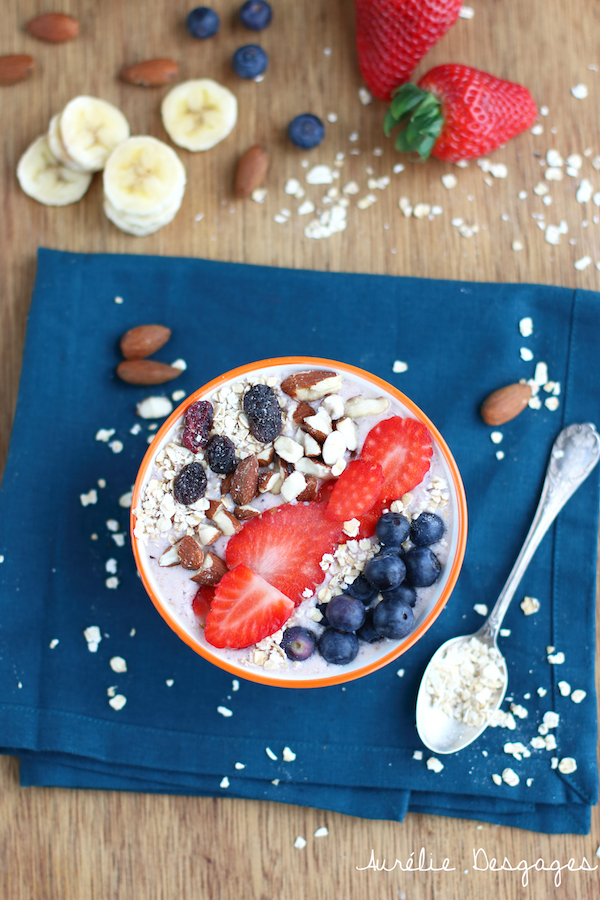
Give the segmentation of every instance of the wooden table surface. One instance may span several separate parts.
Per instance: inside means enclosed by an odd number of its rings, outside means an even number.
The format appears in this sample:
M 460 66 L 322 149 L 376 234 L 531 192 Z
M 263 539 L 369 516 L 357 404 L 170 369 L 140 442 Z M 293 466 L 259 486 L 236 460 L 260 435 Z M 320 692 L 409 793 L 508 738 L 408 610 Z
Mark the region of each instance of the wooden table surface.
M 62 0 L 59 8 L 81 20 L 80 38 L 64 45 L 46 45 L 23 33 L 24 22 L 53 6 L 40 0 L 1 0 L 0 54 L 29 52 L 38 66 L 30 81 L 0 89 L 2 136 L 2 212 L 0 324 L 0 467 L 6 458 L 17 393 L 27 314 L 35 275 L 35 251 L 39 245 L 73 251 L 177 255 L 295 267 L 472 280 L 535 282 L 600 289 L 600 207 L 575 199 L 582 178 L 600 190 L 598 108 L 600 97 L 600 8 L 595 0 L 567 4 L 560 0 L 472 0 L 474 18 L 460 18 L 417 72 L 444 61 L 467 63 L 529 86 L 541 110 L 538 133 L 526 133 L 490 156 L 508 169 L 488 174 L 473 162 L 464 170 L 432 160 L 392 173 L 399 158 L 381 132 L 383 103 L 360 103 L 351 0 L 272 0 L 275 13 L 272 27 L 257 36 L 234 22 L 239 0 L 214 0 L 223 22 L 218 37 L 200 43 L 187 35 L 183 24 L 189 6 L 179 0 Z M 468 821 L 409 814 L 404 823 L 368 821 L 317 810 L 261 802 L 19 787 L 17 759 L 0 758 L 0 896 L 9 900 L 144 900 L 148 898 L 345 898 L 351 900 L 374 897 L 415 900 L 479 900 L 483 897 L 598 900 L 599 872 L 566 872 L 559 887 L 551 873 L 532 873 L 530 888 L 522 888 L 520 872 L 473 872 L 474 848 L 513 863 L 587 858 L 593 866 L 600 837 L 600 816 L 596 807 L 590 836 L 549 836 Z M 70 98 L 78 94 L 94 94 L 117 104 L 130 120 L 132 131 L 166 139 L 158 109 L 166 88 L 147 89 L 124 85 L 116 77 L 123 64 L 159 56 L 176 58 L 182 78 L 210 76 L 232 88 L 239 100 L 239 123 L 226 141 L 207 153 L 178 152 L 188 171 L 187 193 L 175 221 L 152 237 L 138 238 L 121 233 L 103 216 L 99 175 L 82 201 L 66 208 L 45 208 L 21 193 L 14 173 L 19 156 Z M 304 179 L 303 161 L 332 165 L 337 153 L 345 153 L 339 185 L 356 180 L 361 192 L 351 198 L 346 232 L 320 240 L 306 239 L 298 201 L 283 191 L 289 177 Z M 233 200 L 231 188 L 235 160 L 256 141 L 268 145 L 272 160 L 265 203 Z M 284 132 L 291 117 L 304 111 L 337 115 L 321 148 L 305 153 L 289 145 Z M 230 70 L 229 59 L 237 45 L 258 41 L 270 54 L 270 66 L 262 83 L 241 81 Z M 405 860 L 423 846 L 438 865 L 449 856 L 454 872 L 358 871 L 371 857 Z M 544 181 L 546 152 L 551 149 L 583 158 L 562 181 Z M 402 196 L 443 209 L 431 218 L 404 217 L 397 203 Z M 557 247 L 545 241 L 545 225 L 569 224 Z M 326 188 L 306 186 L 306 193 L 322 211 Z M 358 209 L 355 202 L 371 192 L 378 200 L 367 209 Z M 589 97 L 576 100 L 570 89 L 579 83 L 588 86 Z M 390 177 L 388 187 L 368 189 L 367 179 Z M 440 178 L 452 171 L 459 185 L 447 191 Z M 479 229 L 464 237 L 453 219 Z M 273 219 L 284 207 L 293 212 L 283 225 Z M 551 203 L 533 189 L 540 181 L 548 187 Z M 305 850 L 293 848 L 297 835 L 307 838 Z M 593 262 L 580 270 L 573 264 L 586 256 Z M 323 824 L 329 829 L 328 837 L 312 837 Z

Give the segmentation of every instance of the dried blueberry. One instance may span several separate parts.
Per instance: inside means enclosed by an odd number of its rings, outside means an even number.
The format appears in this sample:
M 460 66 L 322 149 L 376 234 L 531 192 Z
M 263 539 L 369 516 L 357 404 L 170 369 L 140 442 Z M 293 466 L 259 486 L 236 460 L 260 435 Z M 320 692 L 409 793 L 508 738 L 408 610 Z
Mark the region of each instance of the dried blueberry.
M 174 480 L 173 491 L 174 496 L 177 501 L 185 505 L 189 505 L 204 496 L 207 485 L 207 477 L 203 466 L 197 462 L 192 462 L 184 467 Z
M 208 401 L 199 400 L 189 406 L 186 412 L 184 431 L 182 439 L 183 445 L 192 452 L 196 453 L 206 446 L 213 421 L 213 405 Z
M 259 441 L 265 443 L 271 442 L 280 434 L 282 427 L 282 415 L 277 396 L 272 388 L 264 384 L 259 383 L 252 386 L 244 396 L 243 407 L 250 423 L 250 430 L 253 436 Z
M 235 445 L 229 438 L 223 435 L 213 435 L 206 444 L 205 453 L 206 459 L 211 470 L 217 474 L 223 475 L 227 475 L 234 471 L 237 465 L 238 461 L 235 455 Z
M 293 626 L 285 629 L 281 642 L 281 646 L 289 659 L 296 661 L 302 661 L 310 657 L 316 648 L 317 640 L 316 634 L 309 629 L 299 626 Z

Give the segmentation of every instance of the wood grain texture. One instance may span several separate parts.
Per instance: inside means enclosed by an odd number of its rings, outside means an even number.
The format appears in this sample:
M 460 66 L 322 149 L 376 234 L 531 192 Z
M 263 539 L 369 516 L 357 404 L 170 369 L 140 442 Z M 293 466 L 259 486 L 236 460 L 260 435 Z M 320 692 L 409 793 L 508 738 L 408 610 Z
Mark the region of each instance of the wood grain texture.
M 37 68 L 28 82 L 0 89 L 2 172 L 0 339 L 0 468 L 5 462 L 16 397 L 38 245 L 76 251 L 179 255 L 284 266 L 485 281 L 537 282 L 599 289 L 600 273 L 593 264 L 578 272 L 573 263 L 584 256 L 600 262 L 599 207 L 574 199 L 580 176 L 549 184 L 552 204 L 547 207 L 532 189 L 543 177 L 545 151 L 555 147 L 564 157 L 590 149 L 580 173 L 600 189 L 600 174 L 590 164 L 600 150 L 598 110 L 600 74 L 587 66 L 599 64 L 600 6 L 593 0 L 473 1 L 474 19 L 460 19 L 418 69 L 449 61 L 468 63 L 528 86 L 539 104 L 549 106 L 542 135 L 525 134 L 491 156 L 509 167 L 505 180 L 486 176 L 474 162 L 464 171 L 431 159 L 425 166 L 407 162 L 404 173 L 391 172 L 399 158 L 381 132 L 383 104 L 360 104 L 351 0 L 273 0 L 274 22 L 264 34 L 250 34 L 234 21 L 239 0 L 214 0 L 223 23 L 218 38 L 198 43 L 187 36 L 183 22 L 191 4 L 161 0 L 62 0 L 60 10 L 81 20 L 80 38 L 61 46 L 44 45 L 23 32 L 25 22 L 50 8 L 38 0 L 1 0 L 0 53 L 31 53 Z M 0 896 L 14 900 L 145 900 L 149 898 L 218 897 L 222 900 L 292 898 L 365 900 L 372 897 L 413 900 L 480 900 L 493 895 L 512 900 L 526 896 L 518 873 L 473 873 L 473 848 L 515 861 L 587 859 L 593 863 L 600 838 L 600 816 L 596 807 L 590 837 L 540 835 L 513 829 L 425 815 L 409 815 L 403 824 L 362 820 L 322 811 L 261 802 L 19 787 L 17 760 L 0 759 Z M 81 202 L 63 209 L 44 208 L 20 192 L 14 173 L 20 154 L 75 94 L 95 94 L 117 104 L 131 121 L 132 131 L 165 139 L 158 108 L 167 88 L 143 89 L 117 80 L 122 65 L 160 56 L 177 60 L 182 78 L 210 76 L 234 89 L 240 104 L 239 124 L 229 138 L 209 153 L 178 152 L 188 171 L 188 189 L 176 220 L 155 235 L 142 239 L 122 234 L 103 216 L 99 175 Z M 288 177 L 303 177 L 302 159 L 332 165 L 337 152 L 346 153 L 339 183 L 356 180 L 367 195 L 367 166 L 375 177 L 390 175 L 391 183 L 369 209 L 359 210 L 352 196 L 346 232 L 321 241 L 304 238 L 306 219 L 295 215 L 298 201 L 282 192 Z M 237 158 L 255 142 L 268 145 L 272 159 L 264 205 L 233 199 L 233 177 Z M 593 900 L 598 896 L 598 872 L 565 873 L 559 888 L 550 874 L 533 874 L 529 897 Z M 321 148 L 305 154 L 288 144 L 284 131 L 291 117 L 304 111 L 337 115 Z M 417 873 L 358 871 L 371 857 L 405 860 L 423 846 L 438 864 L 449 856 L 454 873 Z M 271 65 L 262 84 L 239 81 L 229 69 L 233 49 L 249 41 L 261 43 L 270 54 Z M 404 217 L 397 205 L 400 196 L 444 208 L 432 221 Z M 569 223 L 559 247 L 547 244 L 534 216 L 544 215 L 546 224 Z M 472 238 L 461 237 L 453 218 L 480 226 Z M 587 100 L 574 100 L 569 89 L 582 81 L 590 87 Z M 458 176 L 458 187 L 448 192 L 439 179 L 450 170 Z M 294 211 L 286 225 L 273 221 L 282 206 Z M 311 188 L 306 193 L 321 207 L 326 188 Z M 292 847 L 298 834 L 309 841 L 303 851 Z M 329 828 L 329 837 L 312 838 L 322 824 Z M 524 245 L 520 252 L 510 249 L 515 239 Z

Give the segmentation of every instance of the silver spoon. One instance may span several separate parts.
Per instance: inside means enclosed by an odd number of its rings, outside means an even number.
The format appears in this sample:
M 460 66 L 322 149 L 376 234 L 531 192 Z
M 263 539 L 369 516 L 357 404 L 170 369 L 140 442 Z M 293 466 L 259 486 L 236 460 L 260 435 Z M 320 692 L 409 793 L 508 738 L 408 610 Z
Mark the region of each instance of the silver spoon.
M 444 643 L 433 655 L 424 673 L 417 696 L 416 715 L 417 730 L 422 741 L 429 749 L 440 754 L 456 752 L 467 746 L 483 732 L 504 699 L 508 682 L 506 663 L 497 646 L 497 636 L 512 598 L 542 538 L 566 502 L 589 475 L 600 458 L 600 437 L 592 423 L 572 425 L 561 431 L 553 445 L 538 507 L 524 544 L 496 603 L 482 627 L 475 634 L 456 637 Z M 503 684 L 489 698 L 489 705 L 485 705 L 482 724 L 473 726 L 452 717 L 433 705 L 427 686 L 432 672 L 451 647 L 454 654 L 474 638 L 497 652 L 496 664 Z

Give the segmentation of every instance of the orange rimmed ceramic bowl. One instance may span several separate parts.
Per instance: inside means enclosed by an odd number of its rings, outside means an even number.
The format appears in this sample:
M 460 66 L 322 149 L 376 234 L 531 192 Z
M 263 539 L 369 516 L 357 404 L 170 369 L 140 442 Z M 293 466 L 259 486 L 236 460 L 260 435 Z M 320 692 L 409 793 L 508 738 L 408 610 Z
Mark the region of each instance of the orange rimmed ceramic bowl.
M 457 581 L 465 551 L 467 531 L 467 510 L 463 484 L 456 464 L 443 438 L 435 426 L 413 402 L 394 387 L 376 376 L 346 363 L 313 357 L 286 357 L 262 360 L 227 372 L 202 387 L 185 399 L 163 424 L 145 454 L 134 485 L 131 512 L 131 529 L 133 550 L 138 570 L 150 598 L 158 611 L 175 633 L 196 652 L 210 662 L 238 677 L 272 686 L 306 688 L 335 685 L 362 677 L 392 662 L 416 643 L 438 617 L 448 600 Z M 327 663 L 316 652 L 307 661 L 273 669 L 250 662 L 253 647 L 242 651 L 216 648 L 205 640 L 202 626 L 192 611 L 192 600 L 198 586 L 189 580 L 191 573 L 177 566 L 170 569 L 158 566 L 158 559 L 169 545 L 167 532 L 162 540 L 148 543 L 136 534 L 141 503 L 151 478 L 156 477 L 155 458 L 178 434 L 186 409 L 198 399 L 210 400 L 227 386 L 257 376 L 285 378 L 291 373 L 316 369 L 337 371 L 356 394 L 355 384 L 363 395 L 386 396 L 390 401 L 390 408 L 378 418 L 371 417 L 369 429 L 380 419 L 393 415 L 410 416 L 425 424 L 433 437 L 434 454 L 432 458 L 431 474 L 437 473 L 447 484 L 448 503 L 445 511 L 448 515 L 442 574 L 432 587 L 419 590 L 421 597 L 415 608 L 415 626 L 408 636 L 400 640 L 383 640 L 375 644 L 360 644 L 359 655 L 346 667 Z

